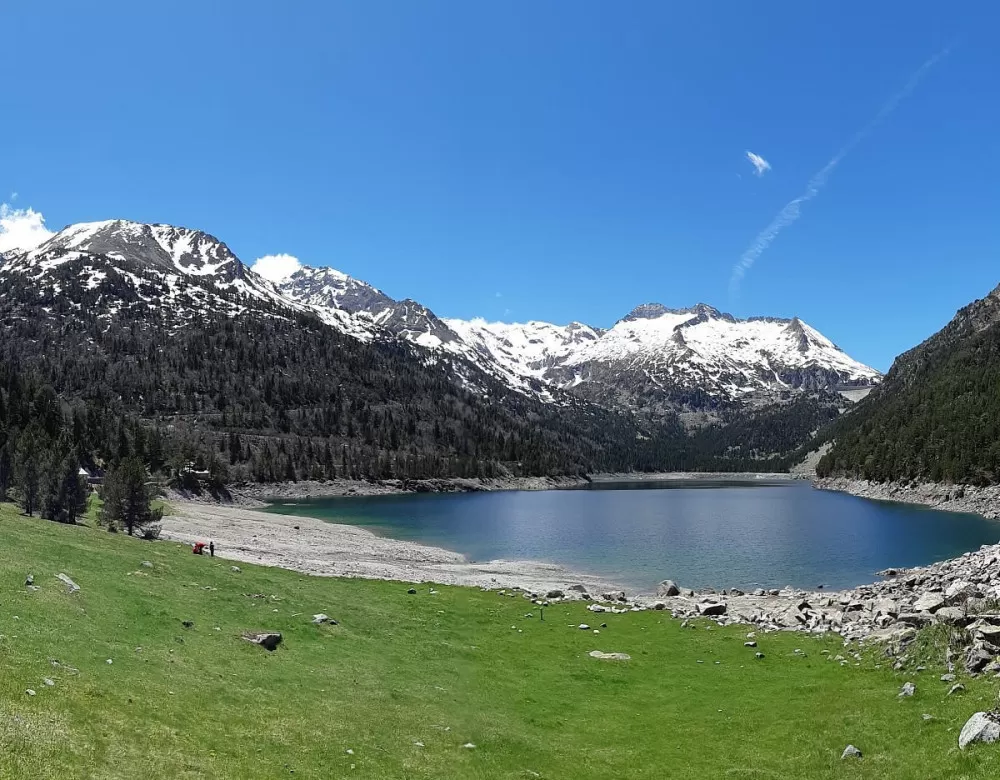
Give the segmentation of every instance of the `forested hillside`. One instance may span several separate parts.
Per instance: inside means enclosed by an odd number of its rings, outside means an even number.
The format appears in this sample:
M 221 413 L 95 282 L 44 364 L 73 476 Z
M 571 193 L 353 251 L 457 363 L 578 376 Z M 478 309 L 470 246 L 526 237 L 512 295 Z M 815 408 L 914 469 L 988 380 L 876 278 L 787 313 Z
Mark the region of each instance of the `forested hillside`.
M 844 475 L 879 481 L 916 479 L 986 485 L 1000 481 L 1000 287 L 985 298 L 963 308 L 944 329 L 914 349 L 898 357 L 883 384 L 827 431 L 825 436 L 835 442 L 830 452 L 821 460 L 817 471 L 821 476 Z
M 112 222 L 71 226 L 34 251 L 8 257 L 0 270 L 0 357 L 7 379 L 0 392 L 7 414 L 0 419 L 0 459 L 7 458 L 9 479 L 0 486 L 24 490 L 16 466 L 19 451 L 38 450 L 38 470 L 47 479 L 69 468 L 68 456 L 91 471 L 103 472 L 130 455 L 141 459 L 157 479 L 179 479 L 196 471 L 214 487 L 231 482 L 340 478 L 406 479 L 584 474 L 604 471 L 771 470 L 783 467 L 785 456 L 837 412 L 843 400 L 831 393 L 796 391 L 768 406 L 750 399 L 715 404 L 713 424 L 687 431 L 672 409 L 603 405 L 556 388 L 519 388 L 460 354 L 428 349 L 391 335 L 361 339 L 340 330 L 309 307 L 283 297 L 276 288 L 244 267 L 225 245 L 207 234 L 168 226 Z M 48 419 L 43 437 L 34 420 Z

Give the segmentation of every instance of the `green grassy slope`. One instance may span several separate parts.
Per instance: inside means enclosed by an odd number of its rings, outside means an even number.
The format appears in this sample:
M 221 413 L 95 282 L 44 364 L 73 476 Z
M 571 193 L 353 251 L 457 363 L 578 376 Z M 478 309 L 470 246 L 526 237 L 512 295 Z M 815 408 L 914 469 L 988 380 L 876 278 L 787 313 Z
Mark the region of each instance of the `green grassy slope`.
M 0 778 L 574 778 L 859 778 L 996 777 L 1000 771 L 1000 746 L 958 752 L 957 733 L 970 713 L 996 704 L 996 681 L 969 681 L 966 695 L 948 698 L 936 666 L 913 678 L 919 689 L 913 699 L 896 698 L 903 679 L 872 659 L 859 668 L 839 666 L 819 651 L 841 652 L 840 643 L 790 634 L 758 636 L 765 660 L 755 661 L 741 629 L 683 629 L 662 612 L 594 616 L 579 603 L 548 607 L 543 623 L 527 601 L 464 588 L 419 586 L 417 596 L 398 583 L 312 578 L 291 572 L 243 565 L 236 574 L 225 561 L 192 555 L 186 547 L 23 518 L 9 505 L 0 508 Z M 286 640 L 273 655 L 240 639 L 243 629 L 279 630 Z M 593 649 L 631 653 L 630 663 L 601 662 L 586 656 Z M 840 753 L 849 741 L 866 753 L 861 762 L 841 762 Z M 71 597 L 53 575 L 69 574 L 83 589 Z M 311 615 L 321 611 L 341 621 L 339 626 L 312 626 Z M 609 624 L 599 635 L 569 627 L 580 623 Z M 41 590 L 29 594 L 21 583 L 30 571 Z

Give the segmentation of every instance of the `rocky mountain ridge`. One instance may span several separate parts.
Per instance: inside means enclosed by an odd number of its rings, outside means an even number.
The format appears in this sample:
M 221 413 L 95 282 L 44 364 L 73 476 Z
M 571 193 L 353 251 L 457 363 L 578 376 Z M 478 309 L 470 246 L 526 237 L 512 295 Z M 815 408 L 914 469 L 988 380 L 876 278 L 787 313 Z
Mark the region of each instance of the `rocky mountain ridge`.
M 366 342 L 397 338 L 428 352 L 429 358 L 448 361 L 459 381 L 470 383 L 478 370 L 539 401 L 563 403 L 573 399 L 665 420 L 680 411 L 781 403 L 802 395 L 877 385 L 880 374 L 849 357 L 831 341 L 799 319 L 736 318 L 704 303 L 676 310 L 654 302 L 638 306 L 607 330 L 576 322 L 563 326 L 543 322 L 503 323 L 443 318 L 414 300 L 395 300 L 373 286 L 330 268 L 302 268 L 275 284 L 243 264 L 223 242 L 205 232 L 166 225 L 112 220 L 69 226 L 35 249 L 6 257 L 1 271 L 23 275 L 57 292 L 66 284 L 83 285 L 96 308 L 138 304 L 155 309 L 176 326 L 212 310 L 237 314 L 252 308 L 286 320 L 310 313 L 342 333 Z

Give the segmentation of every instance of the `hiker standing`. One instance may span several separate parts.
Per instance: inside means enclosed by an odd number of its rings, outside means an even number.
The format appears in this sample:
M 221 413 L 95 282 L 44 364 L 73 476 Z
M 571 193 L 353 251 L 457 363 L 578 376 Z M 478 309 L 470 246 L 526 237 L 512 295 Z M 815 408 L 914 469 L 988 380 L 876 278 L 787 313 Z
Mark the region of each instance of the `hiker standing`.
M 214 541 L 210 541 L 209 545 L 210 555 L 212 557 L 214 557 L 215 550 Z

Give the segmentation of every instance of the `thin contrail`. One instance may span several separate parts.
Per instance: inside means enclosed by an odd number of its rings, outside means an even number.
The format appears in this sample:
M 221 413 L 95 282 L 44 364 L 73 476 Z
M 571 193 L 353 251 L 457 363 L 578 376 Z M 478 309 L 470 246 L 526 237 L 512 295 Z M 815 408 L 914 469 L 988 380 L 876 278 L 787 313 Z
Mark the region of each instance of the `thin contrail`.
M 859 131 L 809 180 L 803 193 L 786 204 L 768 226 L 760 232 L 733 268 L 730 283 L 730 295 L 735 296 L 738 292 L 739 284 L 757 259 L 771 244 L 784 228 L 795 222 L 800 215 L 801 206 L 815 197 L 825 185 L 830 175 L 840 162 L 888 116 L 895 110 L 901 101 L 911 94 L 926 74 L 935 64 L 949 53 L 952 46 L 948 46 L 924 62 L 911 77 L 907 83 L 884 104 L 875 116 Z

